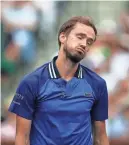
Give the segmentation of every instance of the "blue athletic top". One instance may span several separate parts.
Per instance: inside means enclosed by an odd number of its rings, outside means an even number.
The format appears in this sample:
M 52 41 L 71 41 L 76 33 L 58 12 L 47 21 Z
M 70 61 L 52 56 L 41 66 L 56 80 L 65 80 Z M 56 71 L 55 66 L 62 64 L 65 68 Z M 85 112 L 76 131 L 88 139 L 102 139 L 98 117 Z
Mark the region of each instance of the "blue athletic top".
M 100 121 L 108 119 L 108 97 L 106 84 L 104 80 L 98 75 L 87 68 L 81 65 L 79 65 L 77 70 L 74 76 L 70 81 L 66 81 L 61 78 L 57 68 L 55 64 L 56 57 L 54 57 L 52 61 L 45 64 L 31 73 L 25 76 L 17 88 L 16 93 L 8 110 L 24 118 L 32 121 L 31 129 L 30 134 L 30 145 L 93 145 L 92 130 L 92 121 Z

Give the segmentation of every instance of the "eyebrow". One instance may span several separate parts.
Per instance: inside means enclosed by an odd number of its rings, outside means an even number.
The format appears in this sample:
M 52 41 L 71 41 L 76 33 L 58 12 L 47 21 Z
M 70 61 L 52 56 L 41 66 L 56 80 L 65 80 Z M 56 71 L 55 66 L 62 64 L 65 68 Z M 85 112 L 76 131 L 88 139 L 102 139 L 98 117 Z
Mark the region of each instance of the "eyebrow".
M 94 42 L 96 40 L 90 37 L 87 37 L 88 36 L 86 34 L 82 33 L 77 33 L 77 35 L 79 35 L 83 37 L 86 37 L 92 41 Z

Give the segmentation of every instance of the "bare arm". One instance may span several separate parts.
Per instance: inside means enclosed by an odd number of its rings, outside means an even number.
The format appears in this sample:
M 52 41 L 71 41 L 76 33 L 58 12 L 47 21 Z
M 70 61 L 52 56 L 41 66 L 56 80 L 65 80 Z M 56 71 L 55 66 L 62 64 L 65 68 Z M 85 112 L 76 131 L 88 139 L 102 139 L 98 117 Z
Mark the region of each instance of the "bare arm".
M 19 116 L 17 116 L 16 119 L 16 134 L 15 145 L 29 145 L 30 144 L 29 141 L 29 137 L 31 125 L 31 120 L 28 120 Z
M 109 145 L 108 137 L 107 136 L 106 132 L 105 121 L 94 121 L 93 125 L 94 137 L 94 145 Z

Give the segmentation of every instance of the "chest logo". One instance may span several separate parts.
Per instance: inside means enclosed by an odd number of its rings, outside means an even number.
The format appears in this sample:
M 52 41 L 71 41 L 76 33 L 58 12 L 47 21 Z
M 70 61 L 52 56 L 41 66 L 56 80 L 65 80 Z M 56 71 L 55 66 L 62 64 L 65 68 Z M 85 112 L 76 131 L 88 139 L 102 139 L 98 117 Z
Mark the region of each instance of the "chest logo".
M 92 93 L 86 92 L 85 95 L 87 97 L 91 97 L 92 95 Z

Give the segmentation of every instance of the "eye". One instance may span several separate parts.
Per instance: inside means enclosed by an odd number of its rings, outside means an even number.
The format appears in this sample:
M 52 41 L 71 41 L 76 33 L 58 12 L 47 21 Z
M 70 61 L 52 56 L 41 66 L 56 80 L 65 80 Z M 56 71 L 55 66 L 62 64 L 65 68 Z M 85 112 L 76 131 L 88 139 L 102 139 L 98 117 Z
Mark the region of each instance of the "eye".
M 81 40 L 82 38 L 83 40 L 83 37 L 79 35 L 76 37 Z
M 87 40 L 87 43 L 90 47 L 93 43 L 93 41 L 91 40 Z

